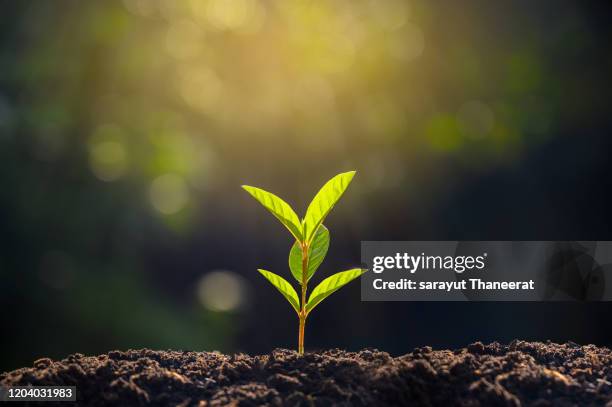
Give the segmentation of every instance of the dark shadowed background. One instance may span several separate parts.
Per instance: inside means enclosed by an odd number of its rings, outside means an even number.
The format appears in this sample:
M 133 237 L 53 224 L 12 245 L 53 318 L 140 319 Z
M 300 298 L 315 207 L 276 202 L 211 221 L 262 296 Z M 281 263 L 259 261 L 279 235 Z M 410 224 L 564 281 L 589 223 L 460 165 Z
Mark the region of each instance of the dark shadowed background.
M 335 173 L 357 168 L 354 182 L 326 222 L 332 237 L 330 252 L 314 280 L 359 264 L 360 240 L 612 240 L 611 147 L 612 12 L 605 2 L 541 1 L 396 1 L 172 0 L 74 1 L 3 1 L 0 16 L 0 271 L 0 371 L 30 364 L 35 358 L 143 347 L 264 353 L 275 347 L 296 347 L 298 322 L 288 303 L 255 271 L 260 266 L 290 278 L 286 260 L 292 240 L 280 224 L 239 188 L 242 183 L 258 186 L 279 194 L 302 213 L 318 188 Z M 360 303 L 358 282 L 328 298 L 308 319 L 306 349 L 375 347 L 400 355 L 417 346 L 458 347 L 477 340 L 506 342 L 516 338 L 612 345 L 611 303 Z

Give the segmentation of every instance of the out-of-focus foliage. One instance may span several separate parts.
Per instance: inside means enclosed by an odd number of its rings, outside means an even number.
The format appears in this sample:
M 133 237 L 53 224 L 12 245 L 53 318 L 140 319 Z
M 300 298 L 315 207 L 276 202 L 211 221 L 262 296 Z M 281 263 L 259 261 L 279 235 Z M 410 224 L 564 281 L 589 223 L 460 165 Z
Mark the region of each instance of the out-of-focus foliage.
M 488 168 L 516 160 L 531 146 L 545 141 L 560 126 L 581 118 L 582 113 L 597 106 L 567 102 L 560 92 L 576 79 L 556 68 L 558 48 L 576 56 L 590 39 L 580 15 L 568 5 L 559 8 L 563 21 L 538 28 L 527 10 L 503 10 L 508 26 L 484 17 L 496 6 L 476 3 L 455 7 L 420 1 L 336 1 L 190 0 L 126 0 L 122 2 L 99 2 L 52 4 L 27 3 L 7 7 L 3 53 L 2 123 L 5 143 L 20 143 L 26 152 L 46 163 L 77 157 L 82 161 L 79 169 L 115 190 L 133 181 L 149 191 L 131 196 L 134 205 L 150 205 L 169 227 L 184 231 L 198 211 L 198 204 L 208 191 L 233 178 L 229 159 L 237 166 L 261 166 L 270 174 L 285 166 L 295 172 L 309 154 L 319 154 L 320 161 L 334 156 L 360 165 L 373 188 L 402 176 L 417 177 L 419 167 L 454 156 L 469 167 Z M 573 100 L 593 91 L 585 85 L 571 87 Z M 510 27 L 522 23 L 521 30 Z
M 160 214 L 193 213 L 195 200 L 231 174 L 224 161 L 233 155 L 257 165 L 272 156 L 281 167 L 296 156 L 283 151 L 332 156 L 354 150 L 359 158 L 372 150 L 383 156 L 399 151 L 400 165 L 442 155 L 465 156 L 466 165 L 489 166 L 517 158 L 525 149 L 553 134 L 561 113 L 575 118 L 582 111 L 564 107 L 559 88 L 568 77 L 559 77 L 550 54 L 558 47 L 579 48 L 589 37 L 581 27 L 579 16 L 564 25 L 541 27 L 554 33 L 542 38 L 535 26 L 509 37 L 496 22 L 484 20 L 475 5 L 444 7 L 438 3 L 393 1 L 319 2 L 302 1 L 218 0 L 128 0 L 117 2 L 15 5 L 20 13 L 10 39 L 14 45 L 4 50 L 5 79 L 15 90 L 15 98 L 3 94 L 6 120 L 29 135 L 30 151 L 46 161 L 59 160 L 76 148 L 85 156 L 89 173 L 109 184 L 129 180 L 150 184 L 148 200 Z M 529 16 L 509 10 L 507 19 L 529 24 Z M 366 163 L 376 168 L 386 168 L 385 160 L 374 154 Z M 178 228 L 181 219 L 166 220 Z M 589 89 L 576 89 L 578 96 Z

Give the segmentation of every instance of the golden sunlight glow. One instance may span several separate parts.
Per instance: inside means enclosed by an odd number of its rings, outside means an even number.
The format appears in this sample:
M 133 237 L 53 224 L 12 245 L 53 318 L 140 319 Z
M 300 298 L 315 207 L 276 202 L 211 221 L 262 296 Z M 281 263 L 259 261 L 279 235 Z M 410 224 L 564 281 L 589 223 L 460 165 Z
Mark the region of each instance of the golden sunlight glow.
M 152 149 L 137 148 L 131 140 L 113 139 L 90 148 L 91 169 L 99 179 L 110 180 L 122 177 L 130 168 L 146 167 L 141 173 L 153 178 L 163 174 L 177 174 L 152 182 L 149 199 L 159 213 L 176 213 L 189 204 L 191 198 L 211 187 L 213 158 L 198 166 L 208 149 L 211 157 L 231 153 L 244 158 L 251 146 L 258 155 L 279 154 L 283 145 L 310 154 L 336 155 L 380 149 L 378 158 L 391 156 L 387 149 L 405 149 L 405 162 L 415 163 L 416 154 L 462 154 L 478 150 L 475 154 L 495 156 L 500 148 L 511 144 L 519 150 L 526 126 L 532 132 L 547 128 L 547 114 L 536 114 L 521 122 L 514 120 L 517 108 L 514 103 L 500 104 L 505 95 L 482 95 L 479 89 L 487 78 L 484 74 L 499 60 L 500 92 L 510 91 L 518 100 L 529 95 L 542 77 L 540 60 L 529 51 L 497 59 L 484 59 L 475 44 L 488 43 L 488 37 L 476 36 L 468 24 L 474 19 L 468 14 L 441 27 L 437 23 L 453 16 L 435 15 L 436 8 L 418 0 L 371 0 L 322 2 L 282 0 L 189 0 L 183 3 L 170 0 L 123 0 L 134 24 L 153 39 L 152 44 L 134 51 L 144 37 L 130 35 L 116 60 L 124 62 L 129 69 L 122 82 L 111 90 L 135 88 L 134 94 L 147 94 L 133 104 L 121 94 L 100 113 L 100 122 L 113 121 L 127 127 L 124 112 L 134 106 L 134 112 L 157 110 L 147 119 L 154 123 L 150 128 L 140 130 Z M 176 125 L 158 129 L 166 114 L 176 117 Z M 466 34 L 451 40 L 445 36 L 451 29 Z M 380 185 L 382 170 L 368 184 Z M 167 195 L 162 190 L 175 191 Z
M 201 66 L 197 68 L 185 68 L 183 72 L 179 72 L 179 87 L 180 93 L 186 103 L 192 108 L 202 113 L 211 113 L 217 110 L 219 107 L 224 85 L 217 75 L 210 69 Z
M 170 24 L 166 37 L 166 48 L 168 53 L 175 58 L 182 60 L 192 59 L 198 56 L 201 51 L 204 38 L 202 30 L 193 22 L 189 20 L 183 20 Z
M 385 1 L 369 0 L 369 10 L 375 22 L 383 28 L 387 30 L 396 30 L 404 25 L 410 13 L 410 6 L 407 1 L 399 0 L 387 0 Z
M 416 59 L 423 53 L 425 46 L 425 40 L 423 32 L 416 24 L 406 24 L 397 32 L 389 36 L 388 45 L 389 53 L 393 56 L 401 60 L 410 61 Z
M 210 0 L 206 1 L 198 0 L 193 0 L 191 3 L 195 17 L 199 22 L 207 25 L 213 29 L 218 30 L 233 30 L 241 32 L 256 32 L 262 25 L 265 14 L 264 10 L 257 0 L 234 0 L 230 1 L 224 0 Z

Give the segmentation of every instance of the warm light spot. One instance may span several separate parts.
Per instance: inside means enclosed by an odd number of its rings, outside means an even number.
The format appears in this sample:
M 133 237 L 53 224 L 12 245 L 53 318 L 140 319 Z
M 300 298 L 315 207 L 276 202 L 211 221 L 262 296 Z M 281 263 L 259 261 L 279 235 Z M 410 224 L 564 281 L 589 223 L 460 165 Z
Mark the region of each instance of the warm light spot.
M 403 26 L 406 22 L 406 20 L 410 12 L 409 4 L 403 0 L 385 0 L 387 1 L 370 0 L 368 4 L 369 6 L 369 14 L 374 21 L 376 23 L 386 30 L 395 30 Z
M 107 141 L 103 142 L 97 143 L 90 147 L 90 167 L 95 176 L 99 179 L 105 181 L 113 181 L 119 178 L 125 173 L 126 167 L 126 153 L 123 145 L 115 141 Z
M 358 43 L 363 36 L 362 23 L 348 10 L 336 10 L 331 4 L 319 2 L 280 2 L 279 9 L 287 20 L 288 39 L 291 43 L 292 55 L 301 68 L 309 71 L 324 74 L 344 72 L 352 66 L 356 58 Z
M 122 130 L 118 126 L 111 124 L 106 124 L 97 128 L 92 135 L 89 141 L 89 159 L 90 169 L 97 178 L 103 181 L 113 181 L 118 179 L 126 173 L 128 162 L 127 152 L 124 145 L 124 140 L 125 136 Z
M 201 141 L 195 144 L 192 152 L 197 158 L 195 161 L 195 165 L 189 178 L 189 185 L 195 189 L 200 190 L 206 190 L 218 182 L 222 183 L 223 173 L 221 172 L 217 153 L 204 142 Z
M 261 27 L 265 14 L 265 9 L 260 5 L 258 0 L 210 0 L 206 1 L 198 0 L 192 0 L 192 6 L 195 17 L 200 21 L 217 30 L 232 30 L 246 32 L 255 32 Z
M 304 57 L 308 58 L 308 63 L 319 72 L 326 73 L 337 73 L 347 70 L 353 63 L 355 56 L 355 46 L 352 40 L 348 35 L 341 33 L 314 33 L 307 34 L 309 37 L 303 39 L 302 45 Z
M 190 197 L 187 185 L 183 178 L 175 174 L 166 174 L 157 178 L 152 182 L 149 190 L 151 203 L 155 209 L 162 213 L 167 215 L 176 213 L 183 209 L 188 204 Z
M 187 20 L 183 20 L 178 22 L 170 24 L 166 36 L 166 49 L 170 55 L 178 59 L 192 59 L 200 54 L 203 37 L 200 29 L 194 22 Z
M 204 307 L 212 311 L 226 312 L 238 309 L 243 303 L 246 292 L 245 284 L 241 276 L 231 271 L 217 270 L 205 274 L 200 280 L 197 287 L 197 295 L 200 302 Z
M 209 113 L 219 109 L 218 103 L 223 91 L 223 83 L 213 71 L 204 67 L 196 69 L 188 69 L 181 73 L 179 79 L 180 92 L 183 98 L 191 107 L 204 113 Z
M 410 61 L 416 59 L 423 53 L 425 46 L 425 40 L 423 31 L 417 26 L 413 24 L 406 24 L 399 30 L 395 31 L 389 36 L 388 43 L 388 48 L 391 55 L 401 60 Z

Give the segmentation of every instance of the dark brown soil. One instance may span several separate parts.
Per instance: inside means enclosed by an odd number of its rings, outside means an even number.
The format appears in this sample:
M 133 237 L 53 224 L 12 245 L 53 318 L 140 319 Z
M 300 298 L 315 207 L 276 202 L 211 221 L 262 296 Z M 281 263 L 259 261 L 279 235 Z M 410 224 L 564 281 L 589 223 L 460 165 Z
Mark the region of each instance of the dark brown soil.
M 77 385 L 78 404 L 84 406 L 127 405 L 179 405 L 183 406 L 252 405 L 340 405 L 511 406 L 563 406 L 612 405 L 612 350 L 592 345 L 582 346 L 572 343 L 563 344 L 515 341 L 508 345 L 475 343 L 459 350 L 433 350 L 428 347 L 416 349 L 411 353 L 396 358 L 377 350 L 363 350 L 357 353 L 333 350 L 299 356 L 294 351 L 279 349 L 267 355 L 253 357 L 243 354 L 229 356 L 218 353 L 144 350 L 114 351 L 93 358 L 75 354 L 61 361 L 42 359 L 35 361 L 32 368 L 24 368 L 0 375 L 0 385 Z

